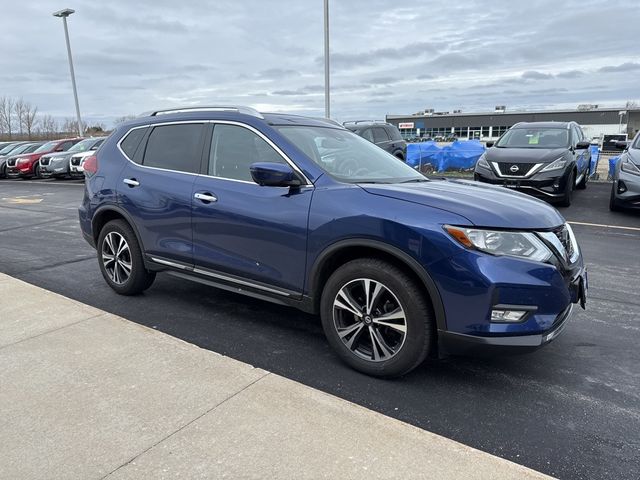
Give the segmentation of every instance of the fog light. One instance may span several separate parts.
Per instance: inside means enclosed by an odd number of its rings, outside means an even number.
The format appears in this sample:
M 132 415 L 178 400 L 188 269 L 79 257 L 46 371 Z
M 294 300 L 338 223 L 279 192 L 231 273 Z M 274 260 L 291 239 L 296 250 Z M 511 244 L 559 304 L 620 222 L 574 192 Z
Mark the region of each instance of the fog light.
M 618 186 L 617 190 L 619 194 L 625 193 L 627 190 L 626 184 L 621 180 L 618 181 Z
M 560 188 L 559 183 L 554 183 L 553 186 L 554 189 L 557 190 Z
M 491 322 L 518 322 L 522 320 L 527 313 L 527 311 L 519 310 L 492 310 L 491 315 Z

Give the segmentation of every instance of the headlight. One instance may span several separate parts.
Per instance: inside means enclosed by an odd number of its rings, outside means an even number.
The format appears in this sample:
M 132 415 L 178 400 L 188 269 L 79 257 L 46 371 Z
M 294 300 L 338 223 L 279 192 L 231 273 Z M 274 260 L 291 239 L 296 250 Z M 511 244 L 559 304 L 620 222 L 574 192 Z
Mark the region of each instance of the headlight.
M 502 255 L 513 256 L 538 261 L 546 261 L 553 255 L 547 246 L 532 233 L 528 232 L 498 231 L 459 227 L 447 226 L 443 227 L 453 238 L 467 248 L 475 249 L 495 255 Z
M 549 164 L 545 167 L 542 170 L 542 172 L 548 171 L 552 171 L 564 169 L 567 163 L 568 162 L 561 157 Z
M 476 165 L 490 170 L 490 167 L 486 159 L 486 155 L 484 152 L 479 158 Z
M 19 164 L 28 163 L 28 159 L 26 158 L 21 158 L 16 161 L 16 164 Z
M 630 174 L 640 175 L 640 168 L 631 161 L 629 157 L 625 157 L 622 161 L 620 166 L 622 171 L 626 173 L 632 173 Z

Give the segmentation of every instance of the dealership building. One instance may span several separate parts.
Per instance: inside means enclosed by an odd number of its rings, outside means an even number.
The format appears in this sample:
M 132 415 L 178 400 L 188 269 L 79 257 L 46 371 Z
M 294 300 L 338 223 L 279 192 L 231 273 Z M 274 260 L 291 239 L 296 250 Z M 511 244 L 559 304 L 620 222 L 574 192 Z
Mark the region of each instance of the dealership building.
M 509 111 L 503 106 L 497 106 L 493 112 L 479 113 L 468 113 L 457 110 L 450 112 L 439 112 L 428 110 L 411 115 L 386 115 L 386 121 L 397 126 L 404 138 L 425 137 L 435 138 L 437 137 L 467 139 L 492 140 L 496 139 L 512 126 L 520 122 L 555 121 L 561 122 L 574 121 L 581 125 L 587 138 L 601 138 L 605 135 L 628 133 L 631 138 L 640 128 L 640 107 L 601 108 L 597 105 L 580 105 L 574 110 L 518 111 Z

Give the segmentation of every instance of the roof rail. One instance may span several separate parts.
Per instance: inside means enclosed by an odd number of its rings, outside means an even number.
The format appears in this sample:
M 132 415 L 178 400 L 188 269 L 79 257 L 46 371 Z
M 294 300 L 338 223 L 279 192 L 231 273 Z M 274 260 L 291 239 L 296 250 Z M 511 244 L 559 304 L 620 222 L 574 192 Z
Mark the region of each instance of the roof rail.
M 343 125 L 350 124 L 369 123 L 388 123 L 384 120 L 359 120 L 355 121 L 347 121 L 343 122 Z
M 343 124 L 341 124 L 335 120 L 329 118 L 323 117 L 311 117 L 313 118 L 336 126 L 343 127 Z
M 262 119 L 264 119 L 263 115 L 253 108 L 245 106 L 196 106 L 194 107 L 182 107 L 152 111 L 144 114 L 141 116 L 155 116 L 169 114 L 191 112 L 207 112 L 224 111 L 235 112 L 253 116 Z

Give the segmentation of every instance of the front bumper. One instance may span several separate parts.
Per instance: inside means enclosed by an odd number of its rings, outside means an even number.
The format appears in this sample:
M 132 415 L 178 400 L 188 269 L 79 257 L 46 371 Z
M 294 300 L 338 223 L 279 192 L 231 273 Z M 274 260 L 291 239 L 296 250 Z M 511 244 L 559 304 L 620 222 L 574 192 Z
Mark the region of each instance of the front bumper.
M 570 304 L 564 311 L 559 314 L 551 328 L 543 333 L 526 335 L 485 337 L 446 331 L 439 332 L 439 350 L 443 353 L 459 354 L 502 353 L 506 354 L 515 353 L 524 353 L 533 351 L 549 343 L 559 336 L 564 329 L 573 311 L 574 304 Z
M 58 161 L 50 160 L 47 165 L 40 164 L 40 175 L 45 178 L 53 176 L 66 176 L 69 172 L 69 164 L 68 159 Z
M 636 208 L 640 209 L 640 175 L 635 175 L 621 170 L 619 165 L 618 165 L 612 188 L 615 190 L 615 204 L 627 208 Z
M 559 199 L 563 197 L 566 185 L 569 177 L 570 169 L 566 168 L 562 170 L 547 172 L 538 172 L 527 178 L 509 177 L 500 177 L 492 170 L 477 166 L 474 172 L 474 180 L 482 182 L 497 185 L 531 194 L 536 197 L 550 200 Z
M 6 174 L 8 178 L 28 177 L 32 174 L 32 168 L 28 163 L 23 165 L 7 166 L 6 170 Z
M 505 256 L 494 256 L 471 250 L 466 251 L 431 265 L 428 271 L 437 285 L 446 315 L 446 323 L 438 325 L 438 340 L 441 353 L 465 353 L 485 351 L 496 351 L 500 353 L 524 352 L 536 349 L 548 343 L 557 337 L 570 317 L 572 307 L 577 303 L 585 308 L 588 285 L 587 273 L 581 255 L 571 266 L 554 258 L 549 264 Z M 520 322 L 500 322 L 491 320 L 491 311 L 505 308 L 512 310 L 529 311 Z

